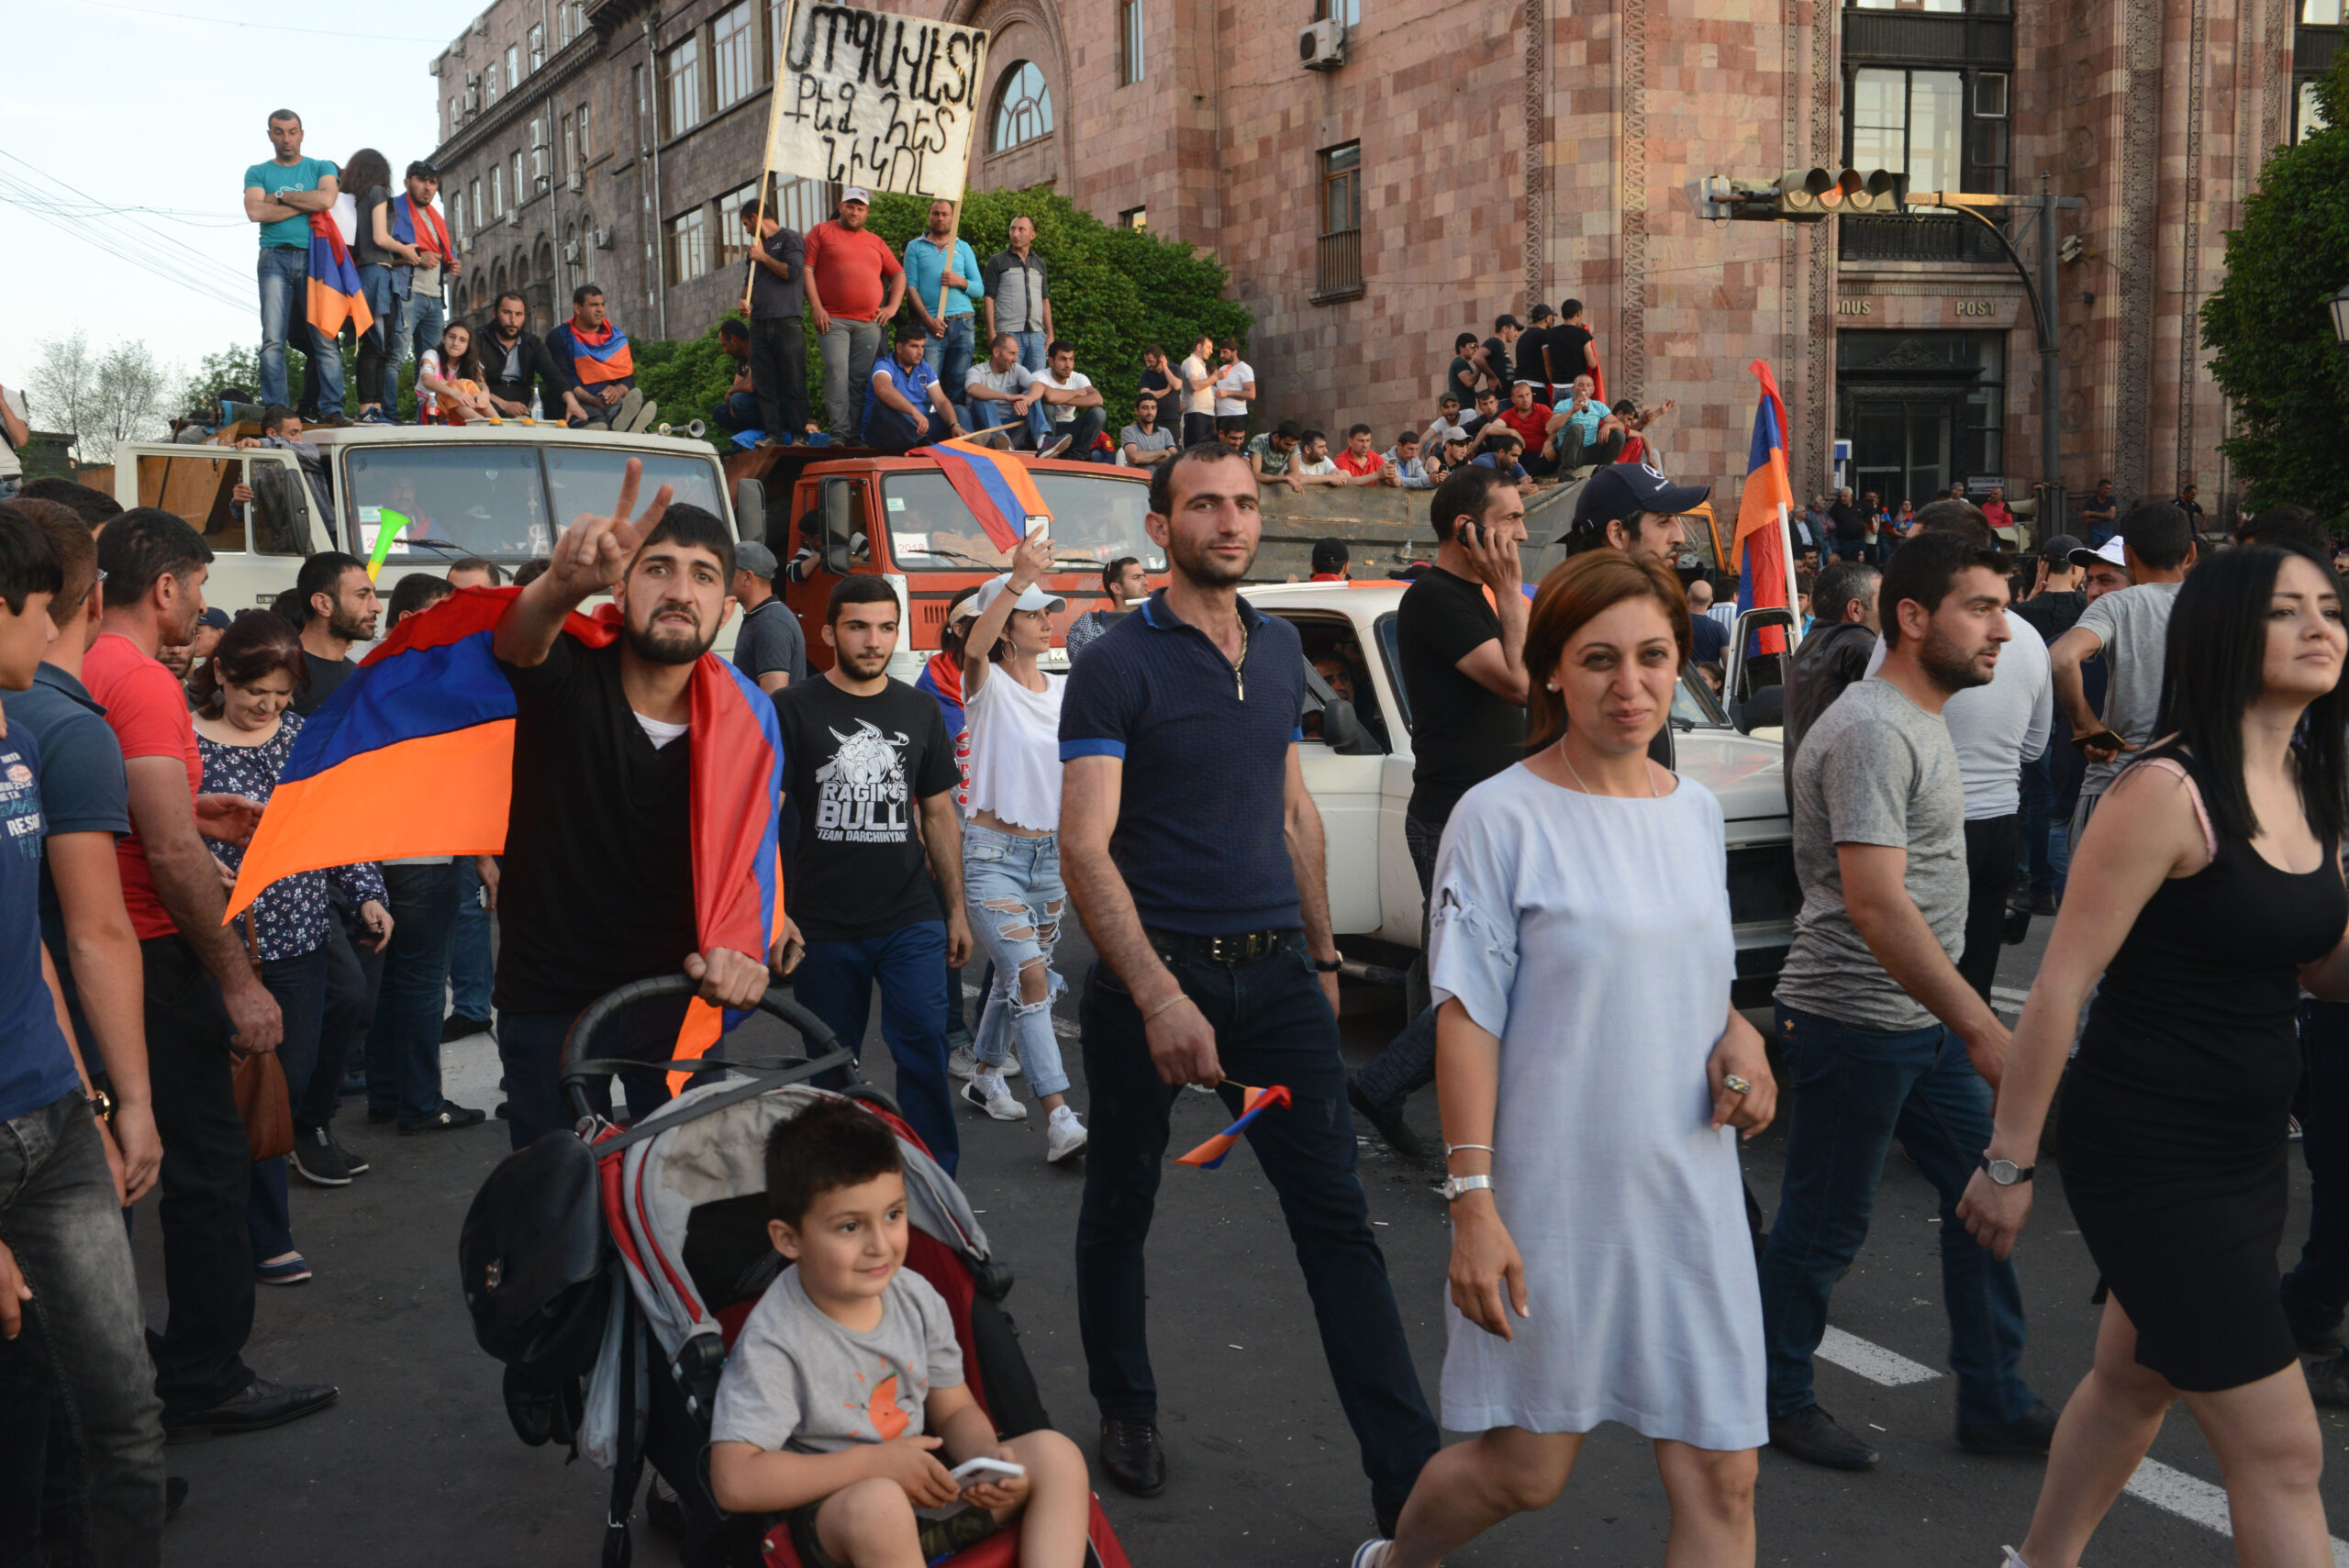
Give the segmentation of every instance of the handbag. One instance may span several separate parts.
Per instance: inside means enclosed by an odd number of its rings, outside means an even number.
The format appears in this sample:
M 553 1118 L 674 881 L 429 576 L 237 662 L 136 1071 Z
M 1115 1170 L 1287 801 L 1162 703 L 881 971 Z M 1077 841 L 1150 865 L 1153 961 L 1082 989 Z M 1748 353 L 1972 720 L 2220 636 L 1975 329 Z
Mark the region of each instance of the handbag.
M 232 1048 L 232 1084 L 235 1100 L 247 1131 L 250 1159 L 256 1163 L 292 1153 L 295 1144 L 289 1091 L 282 1062 L 275 1052 L 242 1052 Z M 248 959 L 259 972 L 258 937 L 250 918 L 242 921 Z

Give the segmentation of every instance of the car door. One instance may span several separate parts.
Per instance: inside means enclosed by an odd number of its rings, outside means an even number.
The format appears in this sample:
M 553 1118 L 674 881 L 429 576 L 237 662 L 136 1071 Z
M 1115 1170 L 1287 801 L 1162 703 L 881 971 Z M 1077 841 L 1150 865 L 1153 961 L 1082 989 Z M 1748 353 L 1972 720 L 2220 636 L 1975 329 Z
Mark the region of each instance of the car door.
M 1320 734 L 1317 720 L 1335 696 L 1327 682 L 1307 667 L 1305 709 L 1300 715 L 1300 728 L 1308 732 L 1299 748 L 1304 784 L 1319 808 L 1324 828 L 1327 890 L 1333 932 L 1340 936 L 1378 934 L 1382 928 L 1380 887 L 1381 784 L 1387 756 L 1368 736 L 1340 750 Z M 1327 622 L 1325 617 L 1274 611 L 1303 629 Z

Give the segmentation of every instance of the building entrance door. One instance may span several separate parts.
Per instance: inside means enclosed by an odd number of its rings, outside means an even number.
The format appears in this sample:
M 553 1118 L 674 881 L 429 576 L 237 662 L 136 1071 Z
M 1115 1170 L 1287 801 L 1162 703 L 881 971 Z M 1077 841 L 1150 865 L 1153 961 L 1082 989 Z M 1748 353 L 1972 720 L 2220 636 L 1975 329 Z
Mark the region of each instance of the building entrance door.
M 1852 483 L 1856 495 L 1874 491 L 1888 508 L 1897 509 L 1904 499 L 1920 506 L 1947 491 L 1952 484 L 1954 433 L 1965 408 L 1963 396 L 1928 401 L 1912 398 L 1855 398 L 1854 409 Z
M 1874 490 L 1886 508 L 1896 510 L 1904 499 L 1921 508 L 1960 481 L 1995 483 L 2002 471 L 2003 335 L 1855 329 L 1837 333 L 1836 434 L 1853 442 L 1847 480 L 1858 496 Z

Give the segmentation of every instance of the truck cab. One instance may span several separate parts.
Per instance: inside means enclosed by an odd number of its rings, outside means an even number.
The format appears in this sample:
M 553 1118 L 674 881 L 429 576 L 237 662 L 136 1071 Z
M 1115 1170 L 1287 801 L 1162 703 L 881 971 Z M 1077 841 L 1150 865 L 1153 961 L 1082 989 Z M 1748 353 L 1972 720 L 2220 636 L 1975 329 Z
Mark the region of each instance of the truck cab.
M 740 516 L 717 454 L 707 443 L 680 438 L 573 430 L 559 424 L 511 421 L 500 426 L 361 426 L 314 428 L 303 436 L 325 461 L 313 470 L 284 448 L 143 442 L 117 448 L 113 493 L 124 506 L 155 506 L 187 519 L 215 551 L 206 596 L 228 613 L 270 603 L 292 585 L 306 556 L 336 549 L 367 560 L 389 511 L 409 519 L 391 547 L 377 585 L 384 594 L 411 571 L 442 572 L 453 559 L 479 555 L 511 570 L 550 554 L 555 536 L 581 513 L 610 509 L 628 459 L 642 462 L 644 495 L 668 484 L 677 503 L 699 506 L 726 520 L 739 538 L 763 530 L 763 497 L 755 484 L 738 494 L 754 516 Z M 250 487 L 250 502 L 233 499 L 239 483 Z M 731 648 L 730 619 L 720 644 Z

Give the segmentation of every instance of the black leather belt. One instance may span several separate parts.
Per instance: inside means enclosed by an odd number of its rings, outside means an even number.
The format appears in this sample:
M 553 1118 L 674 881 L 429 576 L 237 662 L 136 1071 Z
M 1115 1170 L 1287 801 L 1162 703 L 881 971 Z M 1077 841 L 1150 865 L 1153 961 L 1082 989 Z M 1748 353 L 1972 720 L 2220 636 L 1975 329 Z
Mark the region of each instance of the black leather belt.
M 1170 963 L 1178 960 L 1198 960 L 1228 966 L 1252 962 L 1275 954 L 1289 940 L 1301 938 L 1302 932 L 1295 929 L 1274 929 L 1231 935 L 1204 936 L 1145 928 L 1145 934 L 1157 954 Z

